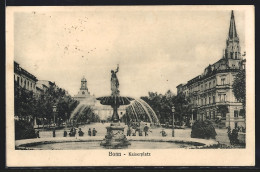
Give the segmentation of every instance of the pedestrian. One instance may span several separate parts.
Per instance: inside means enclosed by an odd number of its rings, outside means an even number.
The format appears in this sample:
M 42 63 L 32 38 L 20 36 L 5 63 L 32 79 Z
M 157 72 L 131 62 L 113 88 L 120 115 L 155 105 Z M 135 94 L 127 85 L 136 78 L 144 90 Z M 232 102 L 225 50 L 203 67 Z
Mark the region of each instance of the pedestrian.
M 148 135 L 149 128 L 146 123 L 144 127 L 145 136 L 149 136 Z
M 68 131 L 64 130 L 64 135 L 62 136 L 67 137 L 67 132 Z
M 84 134 L 84 133 L 81 129 L 80 127 L 78 132 L 79 136 L 83 136 Z
M 91 136 L 91 128 L 89 128 L 88 133 L 89 136 Z
M 127 136 L 131 136 L 131 130 L 132 130 L 130 126 L 128 126 L 127 135 Z
M 74 137 L 76 135 L 76 131 L 74 127 L 73 126 L 70 130 L 69 136 L 72 137 Z
M 36 137 L 39 138 L 40 138 L 39 134 L 39 130 L 37 130 L 36 133 Z
M 97 130 L 96 131 L 94 127 L 92 132 L 93 136 L 96 136 Z
M 53 131 L 53 137 L 56 137 L 55 128 Z

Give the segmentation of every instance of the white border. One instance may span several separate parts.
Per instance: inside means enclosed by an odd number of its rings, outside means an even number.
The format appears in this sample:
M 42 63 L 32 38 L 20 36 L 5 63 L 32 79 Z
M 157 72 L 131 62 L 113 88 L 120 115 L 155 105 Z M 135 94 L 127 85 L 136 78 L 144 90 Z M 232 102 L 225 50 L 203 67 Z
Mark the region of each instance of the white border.
M 6 51 L 7 54 L 6 59 L 6 145 L 7 167 L 20 167 L 29 166 L 33 167 L 40 166 L 254 166 L 255 164 L 255 79 L 255 57 L 254 48 L 255 43 L 254 36 L 254 6 L 136 6 L 128 7 L 124 6 L 118 7 L 102 7 L 92 6 L 94 7 L 7 7 L 6 11 L 7 15 L 6 26 Z M 219 149 L 215 150 L 211 149 L 204 149 L 200 150 L 192 149 L 182 149 L 166 150 L 162 149 L 158 150 L 136 150 L 136 152 L 150 152 L 153 156 L 145 157 L 131 157 L 127 156 L 115 157 L 109 157 L 107 153 L 111 150 L 75 150 L 71 151 L 65 150 L 35 150 L 31 151 L 15 150 L 14 133 L 14 108 L 13 62 L 14 56 L 13 17 L 13 13 L 19 11 L 32 11 L 36 9 L 42 11 L 63 11 L 86 10 L 86 8 L 89 10 L 94 10 L 97 8 L 102 8 L 105 10 L 134 10 L 139 9 L 152 11 L 161 10 L 235 10 L 241 10 L 245 11 L 245 25 L 246 29 L 245 34 L 246 50 L 247 54 L 246 63 L 246 71 L 247 79 L 246 84 L 247 106 L 246 125 L 247 129 L 246 138 L 246 149 Z M 127 153 L 134 150 L 118 150 L 122 153 Z

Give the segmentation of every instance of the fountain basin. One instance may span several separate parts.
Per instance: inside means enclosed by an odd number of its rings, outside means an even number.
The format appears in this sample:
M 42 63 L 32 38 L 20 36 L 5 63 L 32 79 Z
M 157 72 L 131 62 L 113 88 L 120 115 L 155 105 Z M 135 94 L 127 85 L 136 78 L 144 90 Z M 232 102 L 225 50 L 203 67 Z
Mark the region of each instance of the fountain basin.
M 81 137 L 75 138 L 77 137 L 51 138 L 40 138 L 34 139 L 16 140 L 15 145 L 16 149 L 21 150 L 50 150 L 54 149 L 61 150 L 73 150 L 78 149 L 82 150 L 91 149 L 107 149 L 106 147 L 100 146 L 100 142 L 104 139 L 102 136 L 97 136 L 93 137 Z M 195 148 L 199 148 L 206 147 L 218 144 L 215 140 L 210 140 L 193 138 L 163 137 L 145 137 L 131 136 L 127 136 L 127 140 L 131 141 L 132 145 L 124 149 L 159 149 L 190 148 L 188 149 Z M 67 147 L 66 144 L 70 144 Z M 60 144 L 56 146 L 55 144 Z M 50 145 L 53 144 L 53 146 Z M 172 148 L 171 146 L 172 143 Z

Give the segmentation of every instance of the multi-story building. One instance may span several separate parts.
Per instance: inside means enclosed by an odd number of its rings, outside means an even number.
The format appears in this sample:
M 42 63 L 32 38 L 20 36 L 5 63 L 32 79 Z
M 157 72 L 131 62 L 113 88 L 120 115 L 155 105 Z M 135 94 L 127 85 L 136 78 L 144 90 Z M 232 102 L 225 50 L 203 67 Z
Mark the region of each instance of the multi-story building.
M 14 79 L 15 83 L 29 91 L 33 91 L 33 93 L 36 93 L 36 82 L 38 81 L 36 77 L 21 67 L 20 66 L 15 60 L 14 63 Z
M 245 116 L 243 112 L 243 106 L 241 102 L 238 102 L 235 97 L 232 90 L 232 85 L 237 73 L 241 70 L 245 68 L 245 54 L 241 56 L 241 51 L 239 42 L 239 38 L 236 29 L 234 13 L 233 10 L 231 13 L 230 26 L 226 43 L 226 47 L 222 58 L 214 64 L 207 66 L 204 70 L 203 74 L 199 75 L 194 78 L 190 80 L 185 84 L 181 84 L 177 86 L 177 94 L 183 94 L 188 97 L 192 106 L 192 121 L 202 119 L 200 120 L 209 119 L 213 121 L 218 120 L 227 127 L 229 126 L 232 128 L 241 126 L 245 127 Z

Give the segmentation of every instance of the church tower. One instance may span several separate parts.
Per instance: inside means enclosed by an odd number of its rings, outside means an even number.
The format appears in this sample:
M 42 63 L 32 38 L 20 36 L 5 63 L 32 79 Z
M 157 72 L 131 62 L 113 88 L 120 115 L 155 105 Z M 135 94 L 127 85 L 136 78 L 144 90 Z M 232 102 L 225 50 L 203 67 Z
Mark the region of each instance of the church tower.
M 83 75 L 83 78 L 81 80 L 81 86 L 79 91 L 77 95 L 74 96 L 74 99 L 84 103 L 90 106 L 94 106 L 95 102 L 96 101 L 94 96 L 90 95 L 90 91 L 89 93 L 87 86 L 87 81 L 85 77 Z
M 81 86 L 80 90 L 87 90 L 88 91 L 87 85 L 87 81 L 85 77 L 83 75 L 83 78 L 81 80 Z
M 239 38 L 236 30 L 235 19 L 233 10 L 232 9 L 231 15 L 229 31 L 227 40 L 226 41 L 225 57 L 223 58 L 230 59 L 241 59 L 240 46 L 239 42 Z

